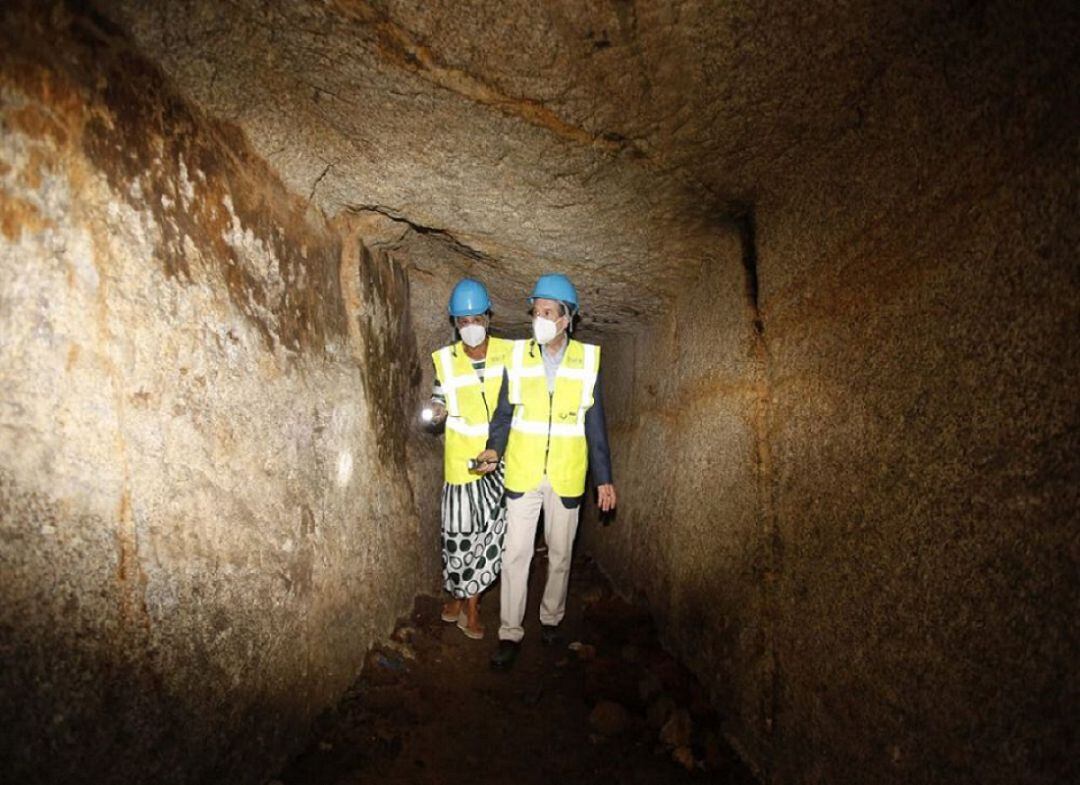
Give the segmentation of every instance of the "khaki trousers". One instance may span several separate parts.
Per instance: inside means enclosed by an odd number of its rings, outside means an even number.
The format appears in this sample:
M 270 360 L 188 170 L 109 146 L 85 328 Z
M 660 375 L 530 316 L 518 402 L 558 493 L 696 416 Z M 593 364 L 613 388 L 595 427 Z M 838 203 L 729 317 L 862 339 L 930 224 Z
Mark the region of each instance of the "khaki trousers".
M 580 508 L 566 509 L 545 476 L 538 488 L 516 499 L 507 498 L 507 527 L 504 545 L 500 594 L 500 627 L 498 635 L 500 640 L 520 641 L 524 637 L 523 621 L 526 609 L 528 575 L 534 552 L 536 525 L 542 508 L 544 515 L 544 530 L 548 551 L 548 572 L 539 614 L 541 623 L 547 625 L 559 625 L 565 614 L 565 603 L 570 571 L 573 544 L 578 524 Z

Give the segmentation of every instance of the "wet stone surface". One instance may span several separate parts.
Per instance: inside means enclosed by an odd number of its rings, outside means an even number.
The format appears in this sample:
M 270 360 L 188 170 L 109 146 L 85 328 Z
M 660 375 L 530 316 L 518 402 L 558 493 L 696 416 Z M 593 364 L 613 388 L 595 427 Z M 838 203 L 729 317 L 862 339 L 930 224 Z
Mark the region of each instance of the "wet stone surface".
M 421 596 L 410 618 L 401 620 L 391 639 L 369 653 L 361 676 L 339 704 L 316 721 L 308 748 L 278 775 L 274 785 L 341 785 L 366 782 L 453 785 L 457 783 L 728 783 L 735 785 L 755 781 L 720 735 L 721 720 L 704 699 L 704 691 L 691 674 L 661 648 L 648 614 L 618 598 L 588 557 L 578 559 L 573 569 L 567 617 L 561 626 L 562 641 L 548 648 L 541 644 L 536 611 L 547 563 L 539 553 L 533 564 L 525 641 L 515 667 L 508 674 L 490 671 L 487 660 L 497 644 L 498 595 L 490 591 L 481 602 L 486 638 L 478 642 L 467 639 L 455 625 L 440 621 L 440 600 Z

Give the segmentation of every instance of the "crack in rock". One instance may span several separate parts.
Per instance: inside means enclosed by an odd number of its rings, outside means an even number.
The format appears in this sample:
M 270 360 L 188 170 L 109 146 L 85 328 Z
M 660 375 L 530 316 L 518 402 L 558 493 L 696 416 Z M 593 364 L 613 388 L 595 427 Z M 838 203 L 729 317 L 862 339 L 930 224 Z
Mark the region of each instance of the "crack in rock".
M 431 236 L 438 238 L 463 255 L 476 261 L 489 262 L 495 261 L 491 256 L 463 242 L 447 229 L 427 226 L 413 221 L 406 217 L 398 211 L 378 205 L 350 205 L 347 209 L 354 213 L 376 213 L 384 216 L 395 222 L 404 224 L 419 234 Z

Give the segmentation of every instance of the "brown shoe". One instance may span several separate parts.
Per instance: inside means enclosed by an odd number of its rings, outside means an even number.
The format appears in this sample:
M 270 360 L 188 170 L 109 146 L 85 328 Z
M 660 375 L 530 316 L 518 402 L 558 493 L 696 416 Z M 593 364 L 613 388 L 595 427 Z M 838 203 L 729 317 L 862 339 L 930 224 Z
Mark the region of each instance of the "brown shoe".
M 442 622 L 453 623 L 457 622 L 462 612 L 463 601 L 459 599 L 447 602 L 443 605 L 441 615 Z
M 457 621 L 457 625 L 468 638 L 475 640 L 481 640 L 484 636 L 484 627 L 478 623 L 476 627 L 469 627 L 467 615 L 463 610 L 459 615 Z

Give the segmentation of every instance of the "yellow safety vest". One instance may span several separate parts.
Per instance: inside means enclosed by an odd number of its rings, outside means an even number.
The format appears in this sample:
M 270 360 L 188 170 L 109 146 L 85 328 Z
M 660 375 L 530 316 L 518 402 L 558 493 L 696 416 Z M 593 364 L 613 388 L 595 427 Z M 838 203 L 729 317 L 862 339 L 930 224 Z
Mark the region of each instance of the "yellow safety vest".
M 479 376 L 461 341 L 434 352 L 432 357 L 446 400 L 447 418 L 445 423 L 444 474 L 446 484 L 461 485 L 476 481 L 482 476 L 468 470 L 467 461 L 486 449 L 489 423 L 497 405 L 506 364 L 513 342 L 489 336 L 485 366 Z
M 507 368 L 509 400 L 514 410 L 506 453 L 505 485 L 509 491 L 526 492 L 537 489 L 546 473 L 555 492 L 562 497 L 578 497 L 584 493 L 588 459 L 584 422 L 586 413 L 593 404 L 593 392 L 600 362 L 600 347 L 570 340 L 557 373 L 554 392 L 549 395 L 540 346 L 532 339 L 515 341 Z

